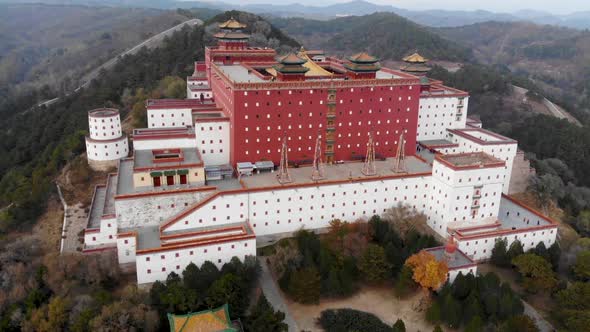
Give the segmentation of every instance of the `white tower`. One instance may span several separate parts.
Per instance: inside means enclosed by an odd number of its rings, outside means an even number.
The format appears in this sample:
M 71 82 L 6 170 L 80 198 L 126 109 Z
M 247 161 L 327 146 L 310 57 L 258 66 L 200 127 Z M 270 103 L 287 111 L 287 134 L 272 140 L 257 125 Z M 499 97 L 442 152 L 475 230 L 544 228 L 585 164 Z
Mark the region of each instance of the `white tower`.
M 88 111 L 89 125 L 89 136 L 86 137 L 87 158 L 90 166 L 96 170 L 106 170 L 111 167 L 117 166 L 118 160 L 128 156 L 129 152 L 128 140 L 126 135 L 122 133 L 119 111 L 115 109 L 104 108 Z

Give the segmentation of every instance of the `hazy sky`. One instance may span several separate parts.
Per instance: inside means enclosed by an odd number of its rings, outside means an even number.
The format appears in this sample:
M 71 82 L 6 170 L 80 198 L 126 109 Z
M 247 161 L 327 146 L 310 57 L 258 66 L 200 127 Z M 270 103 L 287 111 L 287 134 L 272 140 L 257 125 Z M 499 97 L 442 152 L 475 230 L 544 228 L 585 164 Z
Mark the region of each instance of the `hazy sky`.
M 438 9 L 461 10 L 474 10 L 481 9 L 499 12 L 512 12 L 524 9 L 531 9 L 563 14 L 572 12 L 590 10 L 590 0 L 520 0 L 516 1 L 512 0 L 478 1 L 474 0 L 369 0 L 370 2 L 382 4 L 388 4 L 402 8 L 413 9 Z
M 366 0 L 374 3 L 386 5 L 391 5 L 396 7 L 416 10 L 433 9 L 460 10 L 476 10 L 481 9 L 496 12 L 513 12 L 524 9 L 529 9 L 549 12 L 556 14 L 565 14 L 580 11 L 590 11 L 590 0 L 487 0 Z M 348 2 L 352 0 L 249 0 L 224 0 L 230 3 L 267 3 L 282 4 L 297 3 L 320 6 L 340 2 Z

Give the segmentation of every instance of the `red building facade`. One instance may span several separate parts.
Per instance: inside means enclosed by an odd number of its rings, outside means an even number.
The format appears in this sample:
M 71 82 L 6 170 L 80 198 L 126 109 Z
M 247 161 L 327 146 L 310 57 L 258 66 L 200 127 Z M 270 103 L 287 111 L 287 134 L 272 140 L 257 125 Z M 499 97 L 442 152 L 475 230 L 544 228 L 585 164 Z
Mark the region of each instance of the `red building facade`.
M 281 59 L 296 60 L 294 56 L 280 57 L 277 62 L 268 50 L 248 47 L 227 49 L 220 45 L 206 50 L 206 66 L 210 85 L 216 102 L 226 113 L 230 120 L 230 163 L 269 160 L 279 163 L 282 138 L 287 137 L 289 160 L 296 163 L 307 163 L 313 159 L 316 136 L 321 135 L 324 154 L 326 162 L 355 159 L 365 155 L 369 132 L 373 131 L 376 153 L 384 157 L 390 157 L 396 154 L 399 137 L 404 132 L 406 156 L 415 154 L 415 148 L 420 92 L 420 82 L 418 77 L 381 67 L 366 54 L 354 56 L 348 59 L 368 59 L 368 63 L 350 65 L 337 59 L 330 59 L 321 65 L 314 63 L 303 64 L 312 69 L 296 74 L 306 78 L 294 80 L 285 79 L 281 72 Z M 322 77 L 316 73 L 323 70 L 330 72 Z M 273 67 L 279 72 L 271 75 Z M 304 53 L 305 60 L 312 62 Z M 358 73 L 350 72 L 358 68 Z

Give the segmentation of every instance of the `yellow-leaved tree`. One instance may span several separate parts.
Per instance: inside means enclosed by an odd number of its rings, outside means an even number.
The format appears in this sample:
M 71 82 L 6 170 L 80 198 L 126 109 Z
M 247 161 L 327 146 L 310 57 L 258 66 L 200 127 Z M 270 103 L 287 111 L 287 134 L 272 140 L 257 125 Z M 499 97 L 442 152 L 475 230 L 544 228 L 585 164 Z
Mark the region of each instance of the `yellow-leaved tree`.
M 446 262 L 437 260 L 434 255 L 426 251 L 423 250 L 418 253 L 411 256 L 406 260 L 405 264 L 412 268 L 413 274 L 412 279 L 420 285 L 425 290 L 431 289 L 432 290 L 436 290 L 442 286 L 447 280 L 448 267 Z

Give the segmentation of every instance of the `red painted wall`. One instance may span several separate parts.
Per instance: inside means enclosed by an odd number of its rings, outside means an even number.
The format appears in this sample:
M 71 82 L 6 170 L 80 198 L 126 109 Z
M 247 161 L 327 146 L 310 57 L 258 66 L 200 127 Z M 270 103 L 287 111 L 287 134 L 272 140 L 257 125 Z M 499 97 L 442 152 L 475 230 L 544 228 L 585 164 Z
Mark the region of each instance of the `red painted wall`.
M 328 108 L 326 101 L 328 94 L 327 89 L 313 89 L 313 95 L 308 88 L 304 90 L 285 90 L 271 90 L 268 96 L 266 90 L 250 91 L 245 96 L 243 91 L 233 92 L 232 117 L 232 149 L 231 162 L 269 160 L 278 163 L 280 156 L 281 138 L 285 133 L 289 137 L 288 146 L 291 150 L 288 154 L 290 160 L 313 159 L 313 152 L 318 129 L 325 138 L 327 120 L 326 115 Z M 351 160 L 353 153 L 365 155 L 368 131 L 373 130 L 376 152 L 386 156 L 395 156 L 397 149 L 396 141 L 403 130 L 407 130 L 405 154 L 414 155 L 415 147 L 420 86 L 395 86 L 391 91 L 390 87 L 360 88 L 346 88 L 338 89 L 336 93 L 336 125 L 334 149 L 334 160 Z M 324 140 L 322 149 L 326 150 Z

